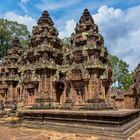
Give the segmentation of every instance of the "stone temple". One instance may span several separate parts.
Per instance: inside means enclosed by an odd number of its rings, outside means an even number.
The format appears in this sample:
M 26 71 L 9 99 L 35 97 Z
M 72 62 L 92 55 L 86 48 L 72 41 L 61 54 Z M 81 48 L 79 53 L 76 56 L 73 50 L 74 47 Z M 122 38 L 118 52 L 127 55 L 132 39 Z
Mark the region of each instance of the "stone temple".
M 71 46 L 68 48 L 63 48 L 61 41 L 58 37 L 58 32 L 54 25 L 54 24 L 47 11 L 44 11 L 42 15 L 39 19 L 37 25 L 33 29 L 32 35 L 29 40 L 29 48 L 23 52 L 19 41 L 16 37 L 12 42 L 11 47 L 8 51 L 6 56 L 3 61 L 1 68 L 0 98 L 4 102 L 5 106 L 9 107 L 13 100 L 17 101 L 17 105 L 28 106 L 40 106 L 40 102 L 45 107 L 75 107 L 77 108 L 92 107 L 92 103 L 95 109 L 107 107 L 106 98 L 111 82 L 112 75 L 112 71 L 108 59 L 108 52 L 104 45 L 104 40 L 102 36 L 98 33 L 98 26 L 94 22 L 87 8 L 83 13 L 83 14 L 76 26 L 75 31 L 72 35 L 70 39 Z
M 0 110 L 3 112 L 10 109 L 12 114 L 17 114 L 20 119 L 21 126 L 30 127 L 38 127 L 49 128 L 66 131 L 95 134 L 125 138 L 131 134 L 138 127 L 137 123 L 139 120 L 139 110 L 114 110 L 109 98 L 109 91 L 112 81 L 112 70 L 108 58 L 108 52 L 104 45 L 104 39 L 99 33 L 98 28 L 88 10 L 86 8 L 75 28 L 75 32 L 71 36 L 69 42 L 69 46 L 64 46 L 61 39 L 59 39 L 57 30 L 54 26 L 54 24 L 47 11 L 44 11 L 38 21 L 36 26 L 33 27 L 32 35 L 29 39 L 27 49 L 23 49 L 18 38 L 13 39 L 11 43 L 11 49 L 9 49 L 0 66 Z

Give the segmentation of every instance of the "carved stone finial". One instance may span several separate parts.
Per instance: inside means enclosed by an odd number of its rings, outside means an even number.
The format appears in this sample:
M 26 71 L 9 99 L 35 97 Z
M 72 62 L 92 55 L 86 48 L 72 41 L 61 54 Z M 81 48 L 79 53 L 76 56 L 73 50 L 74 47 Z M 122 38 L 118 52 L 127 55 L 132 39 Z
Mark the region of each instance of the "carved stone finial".
M 14 47 L 20 47 L 20 42 L 18 38 L 19 37 L 15 37 L 11 42 L 11 46 Z
M 49 17 L 49 15 L 48 11 L 43 11 L 42 16 L 45 17 Z

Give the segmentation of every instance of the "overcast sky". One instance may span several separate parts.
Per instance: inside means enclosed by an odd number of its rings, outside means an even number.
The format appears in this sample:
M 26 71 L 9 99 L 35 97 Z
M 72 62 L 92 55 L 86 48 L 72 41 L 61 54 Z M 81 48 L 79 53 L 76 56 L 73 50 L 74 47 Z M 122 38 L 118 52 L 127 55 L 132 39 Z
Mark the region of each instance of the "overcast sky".
M 5 0 L 1 1 L 0 8 L 0 17 L 15 21 L 27 25 L 29 31 L 32 31 L 32 26 L 36 24 L 38 18 L 40 17 L 43 10 L 48 10 L 59 32 L 59 36 L 61 38 L 70 36 L 73 31 L 76 24 L 81 16 L 84 9 L 88 8 L 90 12 L 93 17 L 95 22 L 99 27 L 99 31 L 104 37 L 105 41 L 105 45 L 108 49 L 110 53 L 117 56 L 127 62 L 131 71 L 137 66 L 140 61 L 140 0 Z

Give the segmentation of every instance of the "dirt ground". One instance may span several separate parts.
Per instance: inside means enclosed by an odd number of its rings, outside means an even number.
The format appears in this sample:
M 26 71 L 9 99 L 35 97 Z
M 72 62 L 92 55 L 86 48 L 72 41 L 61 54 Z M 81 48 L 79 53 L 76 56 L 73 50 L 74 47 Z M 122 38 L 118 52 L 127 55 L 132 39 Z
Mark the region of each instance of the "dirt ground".
M 93 136 L 82 134 L 75 134 L 63 133 L 51 130 L 44 130 L 24 128 L 14 128 L 4 127 L 0 127 L 0 140 L 97 140 L 97 138 Z
M 99 139 L 99 137 L 83 134 L 76 134 L 64 133 L 51 130 L 44 130 L 24 128 L 16 128 L 4 127 L 0 126 L 0 140 L 115 140 L 115 138 L 110 138 L 112 139 L 100 137 Z M 128 140 L 140 140 L 140 129 L 132 135 Z

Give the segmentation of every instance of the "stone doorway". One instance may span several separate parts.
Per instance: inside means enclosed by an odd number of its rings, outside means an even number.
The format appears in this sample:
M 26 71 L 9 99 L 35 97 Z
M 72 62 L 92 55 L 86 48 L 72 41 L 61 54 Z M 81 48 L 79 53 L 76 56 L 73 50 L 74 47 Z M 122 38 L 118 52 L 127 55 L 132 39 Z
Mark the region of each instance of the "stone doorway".
M 78 96 L 78 103 L 81 104 L 83 102 L 84 98 L 84 87 L 83 86 L 81 87 L 76 88 L 76 92 Z
M 64 90 L 64 84 L 59 82 L 58 83 L 57 82 L 55 86 L 56 94 L 56 101 L 59 103 L 61 103 L 61 97 Z
M 35 93 L 34 95 L 34 89 L 27 89 L 28 93 L 28 105 L 33 105 L 34 103 L 34 97 Z
M 76 104 L 80 105 L 81 104 L 85 101 L 85 82 L 79 82 L 81 81 L 77 82 L 74 82 L 73 85 L 75 92 L 75 96 L 77 96 L 72 98 L 76 98 L 74 99 Z

